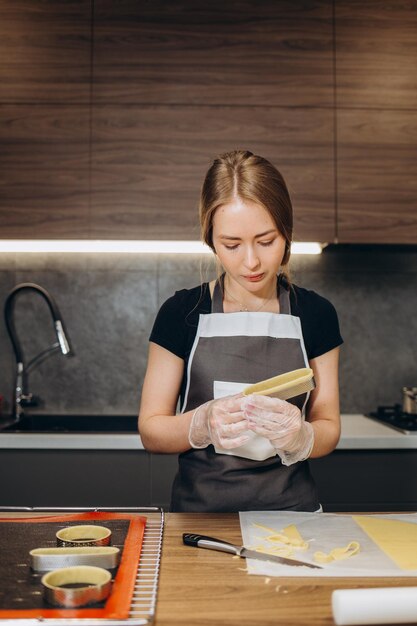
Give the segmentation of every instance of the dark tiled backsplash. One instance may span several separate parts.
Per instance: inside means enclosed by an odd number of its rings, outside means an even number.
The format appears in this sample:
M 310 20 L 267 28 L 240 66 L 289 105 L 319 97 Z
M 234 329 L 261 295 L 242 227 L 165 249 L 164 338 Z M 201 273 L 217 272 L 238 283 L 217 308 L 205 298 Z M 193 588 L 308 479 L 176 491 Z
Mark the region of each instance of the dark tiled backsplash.
M 19 282 L 35 282 L 48 289 L 58 303 L 76 354 L 71 359 L 56 354 L 40 365 L 30 376 L 30 390 L 43 400 L 39 412 L 63 414 L 136 414 L 147 360 L 148 338 L 159 305 L 177 289 L 191 287 L 216 275 L 215 265 L 204 255 L 66 255 L 0 254 L 0 291 L 2 308 L 8 291 Z M 366 412 L 381 404 L 400 402 L 402 385 L 417 385 L 417 254 L 414 248 L 393 249 L 389 248 L 374 249 L 338 247 L 328 250 L 319 257 L 292 257 L 292 279 L 298 285 L 315 290 L 332 301 L 338 311 L 344 344 L 341 351 L 340 380 L 342 413 Z M 34 294 L 22 293 L 16 301 L 16 323 L 25 353 L 29 358 L 55 341 L 51 320 L 44 301 Z M 10 402 L 14 376 L 14 359 L 3 321 L 0 327 L 0 393 Z

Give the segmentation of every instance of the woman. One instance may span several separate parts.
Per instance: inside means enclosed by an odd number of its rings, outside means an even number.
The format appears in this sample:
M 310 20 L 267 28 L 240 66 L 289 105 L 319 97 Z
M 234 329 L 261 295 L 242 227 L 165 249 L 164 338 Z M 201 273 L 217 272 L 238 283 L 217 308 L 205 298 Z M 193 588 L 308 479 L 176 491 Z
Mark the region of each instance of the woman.
M 283 177 L 268 161 L 247 151 L 233 151 L 217 158 L 208 171 L 202 189 L 200 204 L 200 219 L 203 239 L 211 248 L 225 272 L 219 279 L 192 289 L 179 291 L 162 305 L 151 333 L 148 365 L 143 388 L 139 422 L 140 433 L 146 450 L 159 453 L 179 453 L 179 470 L 174 482 L 171 507 L 173 511 L 206 511 L 283 510 L 317 511 L 320 506 L 306 458 L 326 455 L 334 449 L 340 436 L 338 384 L 338 346 L 342 343 L 336 312 L 329 302 L 315 293 L 290 284 L 286 270 L 289 261 L 292 232 L 292 205 Z M 265 396 L 242 396 L 244 386 L 302 367 L 312 367 L 317 387 L 312 392 L 287 401 Z M 177 399 L 181 400 L 181 412 L 176 414 Z

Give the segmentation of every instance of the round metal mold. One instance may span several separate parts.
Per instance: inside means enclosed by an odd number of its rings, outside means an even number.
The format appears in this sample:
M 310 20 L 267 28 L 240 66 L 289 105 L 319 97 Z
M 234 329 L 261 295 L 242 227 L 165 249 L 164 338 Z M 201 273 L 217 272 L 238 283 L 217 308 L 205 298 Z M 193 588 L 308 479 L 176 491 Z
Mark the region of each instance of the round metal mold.
M 52 570 L 74 566 L 88 565 L 99 567 L 106 569 L 113 569 L 118 566 L 120 555 L 120 549 L 116 547 L 104 546 L 78 546 L 74 547 L 38 548 L 29 551 L 31 561 L 31 568 L 35 571 L 44 572 Z
M 77 525 L 64 528 L 56 532 L 57 544 L 59 546 L 65 547 L 88 546 L 106 546 L 110 544 L 111 540 L 111 530 L 105 527 L 96 525 Z
M 67 568 L 57 569 L 44 575 L 41 580 L 44 590 L 44 597 L 45 601 L 54 606 L 69 608 L 76 608 L 100 602 L 104 600 L 109 596 L 111 589 L 111 574 L 106 570 L 102 568 L 90 566 L 77 566 Z

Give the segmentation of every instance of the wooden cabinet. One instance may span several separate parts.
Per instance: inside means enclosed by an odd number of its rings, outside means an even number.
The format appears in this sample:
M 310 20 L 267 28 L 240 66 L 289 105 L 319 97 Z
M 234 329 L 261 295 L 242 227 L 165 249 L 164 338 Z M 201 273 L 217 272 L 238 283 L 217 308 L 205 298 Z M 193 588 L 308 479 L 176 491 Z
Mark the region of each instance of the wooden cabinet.
M 333 51 L 332 3 L 327 0 L 294 1 L 290 0 L 233 1 L 213 0 L 206 2 L 202 0 L 173 1 L 155 0 L 148 2 L 133 0 L 101 0 L 95 5 L 94 103 L 132 104 L 243 106 L 274 106 L 331 107 L 333 99 L 332 55 Z M 263 118 L 253 110 L 254 117 Z
M 357 0 L 344 0 L 335 3 L 336 96 L 337 108 L 337 151 L 338 241 L 344 243 L 417 243 L 416 181 L 417 177 L 417 12 L 414 3 L 382 2 L 361 2 Z
M 18 117 L 18 104 L 46 103 L 50 105 L 65 104 L 88 104 L 90 96 L 91 68 L 91 22 L 92 0 L 45 0 L 41 2 L 34 0 L 3 0 L 0 4 L 0 75 L 1 79 L 0 102 L 16 106 L 15 112 Z
M 19 1 L 0 10 L 3 21 L 3 46 L 8 58 L 0 67 L 1 78 L 8 86 L 0 102 L 10 107 L 3 108 L 5 152 L 0 163 L 6 182 L 0 206 L 1 237 L 192 239 L 198 238 L 197 207 L 202 179 L 214 155 L 235 148 L 248 148 L 269 158 L 285 173 L 296 208 L 296 238 L 334 240 L 335 220 L 333 90 L 333 25 L 331 0 L 244 2 L 186 2 L 102 1 L 94 4 L 71 1 L 61 10 L 62 3 Z M 38 115 L 31 111 L 43 106 Z
M 2 178 L 0 200 L 0 238 L 23 239 L 41 238 L 62 239 L 81 239 L 89 237 L 89 150 L 88 107 L 84 105 L 53 105 L 43 104 L 0 104 L 0 113 L 3 122 L 0 126 L 0 169 Z
M 356 0 L 336 0 L 335 5 L 335 35 L 337 104 L 340 108 L 406 110 L 417 109 L 417 74 L 416 69 L 417 47 L 417 10 L 414 2 L 398 2 L 394 0 L 374 0 L 370 1 Z
M 12 2 L 0 2 L 0 144 L 1 193 L 0 198 L 0 238 L 84 238 L 89 236 L 89 132 L 91 67 L 91 1 L 71 0 L 65 2 L 25 0 L 16 0 Z
M 231 149 L 244 147 L 267 157 L 282 171 L 288 183 L 295 210 L 295 239 L 350 243 L 417 243 L 417 212 L 415 208 L 417 75 L 417 13 L 411 3 L 316 0 L 274 0 L 221 2 L 144 0 L 43 2 L 18 0 L 0 3 L 0 91 L 2 192 L 0 200 L 0 226 L 2 238 L 94 238 L 193 239 L 198 238 L 197 209 L 201 181 L 214 155 Z
M 296 237 L 301 238 L 334 240 L 333 132 L 332 15 L 330 2 L 298 2 L 266 0 L 259 2 L 188 2 L 186 12 L 183 3 L 158 0 L 148 3 L 126 0 L 117 3 L 105 0 L 96 5 L 95 24 L 92 148 L 92 237 L 194 239 L 199 237 L 197 210 L 200 188 L 206 171 L 214 155 L 239 147 L 252 150 L 269 158 L 282 170 L 292 191 L 296 212 Z
M 338 240 L 341 243 L 417 243 L 417 111 L 392 110 L 340 109 L 338 115 Z
M 113 105 L 100 105 L 94 108 L 93 155 L 92 238 L 198 239 L 199 233 L 197 208 L 201 185 L 212 158 L 226 149 L 238 146 L 260 153 L 274 162 L 287 180 L 296 212 L 295 237 L 310 240 L 321 239 L 332 240 L 334 232 L 333 141 L 333 124 L 331 115 L 327 109 L 314 108 L 310 109 L 262 107 L 256 107 L 256 117 L 252 107 L 167 106 L 132 105 L 121 107 Z

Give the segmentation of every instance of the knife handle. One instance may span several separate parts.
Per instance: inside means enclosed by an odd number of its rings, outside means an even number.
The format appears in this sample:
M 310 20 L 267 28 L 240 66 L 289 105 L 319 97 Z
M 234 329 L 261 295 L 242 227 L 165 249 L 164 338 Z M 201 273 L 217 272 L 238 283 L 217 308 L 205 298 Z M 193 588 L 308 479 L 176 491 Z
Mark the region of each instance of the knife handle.
M 237 546 L 228 542 L 222 541 L 215 538 L 203 535 L 197 534 L 187 533 L 183 533 L 183 543 L 190 546 L 195 547 L 205 548 L 230 553 L 236 555 L 240 555 L 240 547 Z

